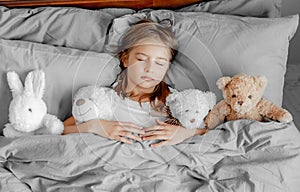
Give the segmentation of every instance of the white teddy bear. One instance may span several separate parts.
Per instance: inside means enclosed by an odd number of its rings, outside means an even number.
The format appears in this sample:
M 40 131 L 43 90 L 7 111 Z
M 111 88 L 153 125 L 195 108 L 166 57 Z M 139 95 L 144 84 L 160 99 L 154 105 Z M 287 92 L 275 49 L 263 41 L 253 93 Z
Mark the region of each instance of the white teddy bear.
M 173 93 L 169 95 L 166 99 L 166 104 L 169 108 L 171 113 L 174 118 L 178 119 L 182 126 L 189 128 L 205 128 L 204 119 L 208 113 L 213 107 L 216 103 L 216 97 L 214 93 L 210 92 L 203 92 L 199 90 L 195 89 L 185 89 L 187 90 L 173 92 Z
M 36 70 L 29 73 L 26 78 L 24 87 L 17 73 L 13 71 L 7 73 L 7 79 L 9 87 L 12 93 L 12 100 L 9 107 L 9 123 L 5 124 L 3 131 L 4 136 L 12 138 L 17 137 L 29 135 L 46 134 L 61 134 L 64 129 L 63 123 L 55 116 L 47 113 L 47 107 L 45 103 L 42 98 L 44 93 L 45 85 L 45 75 L 43 71 L 39 70 Z
M 115 94 L 116 94 L 113 89 L 106 87 L 100 87 L 96 85 L 91 85 L 93 86 L 88 86 L 80 88 L 74 97 L 74 100 L 72 108 L 72 112 L 73 116 L 78 123 L 86 122 L 86 121 L 94 119 L 99 119 L 112 120 L 113 118 L 113 111 L 112 107 L 113 105 L 111 97 Z

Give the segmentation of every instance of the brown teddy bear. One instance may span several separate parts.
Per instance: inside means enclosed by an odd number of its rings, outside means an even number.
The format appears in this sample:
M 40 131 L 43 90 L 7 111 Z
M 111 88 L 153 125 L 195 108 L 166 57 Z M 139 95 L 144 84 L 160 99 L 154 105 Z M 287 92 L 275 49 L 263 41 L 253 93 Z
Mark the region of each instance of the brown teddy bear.
M 240 74 L 233 77 L 223 77 L 218 79 L 217 83 L 218 88 L 222 90 L 224 99 L 219 102 L 214 107 L 208 114 L 205 119 L 205 124 L 207 128 L 211 129 L 217 126 L 217 125 L 226 121 L 241 119 L 250 119 L 259 121 L 263 121 L 265 117 L 284 123 L 291 122 L 293 119 L 291 114 L 286 110 L 263 98 L 262 98 L 267 82 L 266 77 L 262 76 L 253 76 L 242 74 Z

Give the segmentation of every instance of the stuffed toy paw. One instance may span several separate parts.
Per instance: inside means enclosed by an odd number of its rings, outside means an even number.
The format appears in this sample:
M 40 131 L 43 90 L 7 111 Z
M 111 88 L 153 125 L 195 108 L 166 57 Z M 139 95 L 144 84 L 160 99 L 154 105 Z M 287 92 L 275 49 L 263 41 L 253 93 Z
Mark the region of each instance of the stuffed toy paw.
M 242 74 L 240 74 L 233 77 L 223 77 L 218 80 L 217 83 L 218 88 L 222 90 L 224 99 L 219 102 L 209 113 L 205 119 L 205 123 L 208 128 L 213 128 L 224 121 L 228 121 L 240 119 L 248 119 L 260 121 L 263 121 L 264 118 L 267 118 L 284 123 L 291 122 L 293 119 L 291 114 L 286 110 L 263 98 L 264 91 L 267 84 L 267 79 L 263 76 L 253 76 Z
M 30 135 L 43 134 L 61 134 L 64 129 L 63 123 L 55 116 L 47 114 L 47 107 L 45 103 L 42 98 L 44 94 L 45 86 L 45 75 L 43 71 L 37 70 L 29 73 L 25 80 L 25 85 L 24 87 L 19 77 L 16 73 L 12 71 L 7 73 L 7 79 L 9 87 L 12 93 L 12 100 L 9 107 L 9 123 L 6 124 L 3 130 L 4 136 L 13 138 L 14 137 L 26 136 Z
M 216 97 L 214 93 L 210 92 L 203 92 L 199 90 L 195 89 L 189 89 L 179 92 L 175 92 L 169 95 L 166 99 L 166 105 L 168 106 L 173 117 L 179 120 L 180 124 L 186 128 L 204 128 L 205 126 L 204 122 L 204 118 L 213 107 L 216 103 Z M 167 124 L 169 120 L 167 118 L 166 122 Z
M 72 109 L 72 114 L 76 121 L 76 122 L 80 123 L 88 121 L 94 119 L 99 119 L 112 120 L 113 118 L 113 112 L 111 98 L 111 94 L 114 94 L 114 92 L 111 88 L 95 86 L 85 86 L 87 87 L 83 87 L 75 94 Z
M 32 131 L 33 132 L 25 132 L 16 130 L 12 124 L 10 123 L 8 123 L 4 125 L 3 134 L 6 137 L 10 138 L 14 138 L 24 136 L 30 136 L 36 134 Z

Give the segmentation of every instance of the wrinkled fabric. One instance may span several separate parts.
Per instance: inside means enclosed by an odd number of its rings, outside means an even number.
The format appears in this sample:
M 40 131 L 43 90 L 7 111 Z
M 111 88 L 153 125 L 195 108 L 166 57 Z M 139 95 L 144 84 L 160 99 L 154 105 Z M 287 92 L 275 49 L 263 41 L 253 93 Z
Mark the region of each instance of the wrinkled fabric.
M 107 139 L 90 133 L 80 134 L 72 134 L 60 136 L 49 135 L 25 137 L 14 139 L 0 137 L 0 160 L 1 164 L 0 175 L 0 191 L 131 191 L 237 191 L 281 191 L 297 191 L 300 178 L 300 135 L 294 124 L 284 124 L 273 122 L 265 123 L 247 120 L 238 120 L 222 124 L 215 129 L 202 136 L 197 136 L 176 145 L 157 148 L 150 148 L 147 142 L 136 142 L 130 145 Z

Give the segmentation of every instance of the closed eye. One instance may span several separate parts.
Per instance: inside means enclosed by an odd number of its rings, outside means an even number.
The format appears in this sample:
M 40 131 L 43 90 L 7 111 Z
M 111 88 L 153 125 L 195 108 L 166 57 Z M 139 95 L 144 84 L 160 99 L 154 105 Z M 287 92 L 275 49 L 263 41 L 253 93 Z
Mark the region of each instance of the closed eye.
M 146 59 L 136 59 L 139 61 L 146 61 Z
M 142 53 L 137 53 L 135 57 L 138 61 L 146 61 L 148 58 L 148 56 Z
M 169 64 L 169 62 L 168 61 L 163 59 L 158 59 L 160 60 L 156 61 L 156 65 L 157 64 L 161 66 L 163 66 Z
M 165 64 L 163 63 L 158 63 L 156 62 L 157 65 L 163 66 Z

